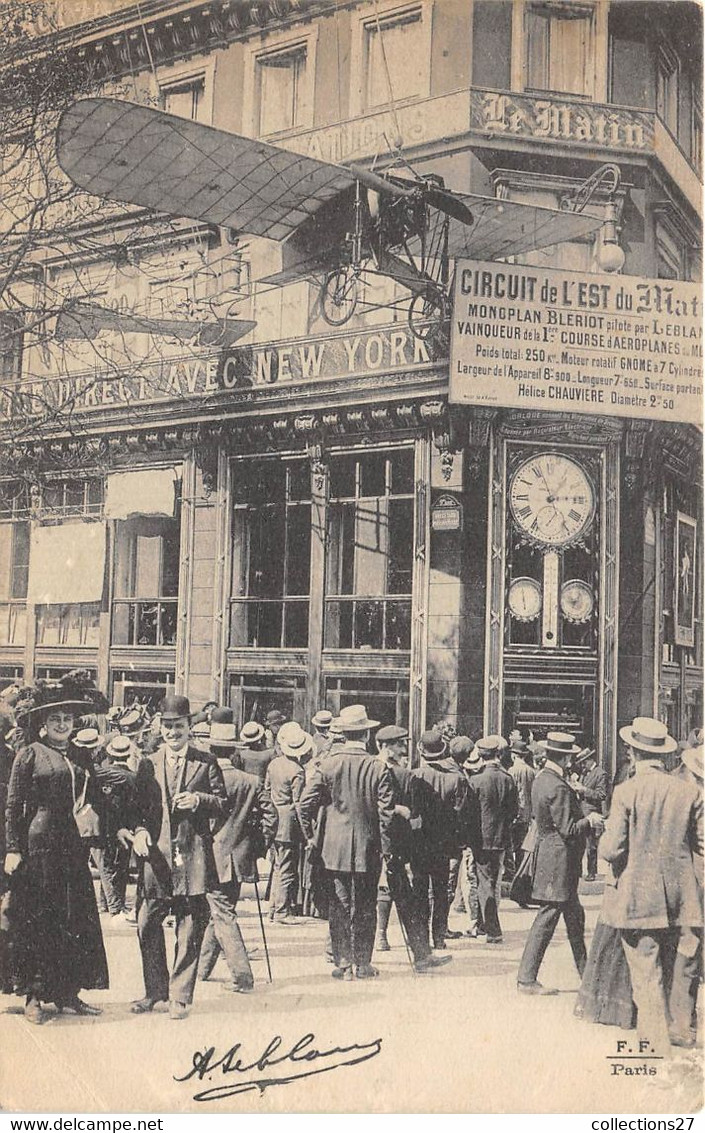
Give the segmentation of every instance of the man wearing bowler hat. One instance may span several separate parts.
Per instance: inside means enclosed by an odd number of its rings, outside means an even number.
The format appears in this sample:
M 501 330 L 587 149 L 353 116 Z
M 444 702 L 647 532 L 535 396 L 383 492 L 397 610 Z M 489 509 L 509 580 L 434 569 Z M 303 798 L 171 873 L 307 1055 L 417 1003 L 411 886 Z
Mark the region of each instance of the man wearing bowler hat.
M 377 731 L 378 760 L 389 770 L 394 786 L 394 816 L 390 825 L 391 855 L 385 858 L 377 905 L 377 935 L 375 946 L 379 951 L 390 951 L 387 933 L 392 904 L 396 907 L 406 941 L 412 954 L 415 972 L 425 973 L 452 960 L 450 955 L 434 956 L 429 945 L 426 925 L 406 872 L 406 867 L 413 855 L 413 842 L 415 835 L 423 826 L 423 797 L 422 782 L 407 768 L 409 735 L 407 730 L 396 725 L 388 725 Z
M 138 928 L 146 995 L 132 1004 L 133 1014 L 151 1012 L 157 1003 L 168 1000 L 171 1019 L 185 1019 L 192 1001 L 200 947 L 210 914 L 206 894 L 219 884 L 213 851 L 210 821 L 226 814 L 226 793 L 222 775 L 214 756 L 189 744 L 190 706 L 187 697 L 170 695 L 160 702 L 162 745 L 141 763 L 136 784 L 137 825 L 132 838 L 134 852 L 141 861 L 138 904 Z M 167 965 L 163 921 L 172 912 L 175 918 L 176 950 L 171 976 Z
M 540 745 L 547 756 L 543 770 L 537 775 L 532 788 L 532 808 L 537 827 L 536 865 L 531 899 L 541 904 L 525 944 L 518 975 L 518 990 L 524 994 L 539 995 L 558 994 L 556 989 L 544 987 L 537 981 L 538 971 L 562 914 L 564 919 L 569 941 L 578 972 L 582 976 L 586 961 L 584 936 L 585 918 L 578 896 L 578 887 L 587 829 L 603 829 L 602 817 L 595 812 L 583 818 L 578 798 L 564 777 L 568 761 L 580 750 L 572 734 L 551 731 Z
M 224 985 L 229 992 L 248 992 L 254 987 L 253 975 L 238 923 L 236 908 L 243 882 L 258 882 L 257 859 L 263 856 L 274 836 L 277 822 L 277 814 L 258 777 L 244 772 L 241 768 L 232 708 L 216 707 L 212 712 L 209 738 L 210 750 L 216 757 L 224 779 L 227 795 L 227 816 L 222 820 L 217 820 L 214 831 L 214 852 L 219 881 L 218 886 L 207 895 L 211 916 L 201 947 L 198 973 L 201 980 L 208 980 L 222 949 L 231 976 L 231 983 Z
M 667 1058 L 672 1046 L 694 1046 L 692 979 L 702 921 L 703 796 L 696 784 L 667 773 L 663 760 L 677 750 L 677 744 L 661 721 L 639 716 L 619 732 L 635 760 L 635 775 L 615 788 L 610 815 L 600 845 L 600 856 L 611 864 L 618 882 L 614 901 L 610 906 L 608 923 L 619 929 L 631 977 L 633 998 L 637 1008 L 637 1033 L 654 1054 Z
M 576 758 L 577 771 L 570 783 L 580 799 L 584 817 L 593 812 L 604 815 L 607 811 L 610 785 L 607 773 L 597 762 L 595 750 L 587 746 Z M 587 869 L 586 880 L 594 881 L 597 875 L 598 837 L 591 829 L 587 834 Z
M 391 855 L 389 832 L 394 813 L 394 790 L 390 772 L 379 761 L 370 757 L 366 748 L 372 731 L 380 722 L 369 719 L 364 705 L 351 705 L 342 709 L 335 721 L 345 739 L 344 744 L 335 746 L 312 775 L 299 801 L 299 818 L 309 847 L 315 849 L 314 822 L 320 808 L 325 813 L 320 853 L 330 881 L 329 921 L 335 966 L 332 976 L 345 980 L 373 978 L 379 973 L 370 963 L 375 939 L 377 890 L 382 855 Z
M 463 846 L 467 845 L 469 836 L 468 782 L 455 761 L 448 757 L 446 742 L 435 728 L 421 734 L 417 747 L 422 760 L 421 764 L 415 771 L 425 793 L 425 816 L 420 836 L 416 839 L 411 867 L 413 891 L 423 914 L 427 939 L 429 930 L 434 950 L 444 950 L 446 937 L 455 938 L 463 935 L 460 931 L 450 932 L 448 928 L 449 898 L 449 864 L 451 858 L 460 858 Z

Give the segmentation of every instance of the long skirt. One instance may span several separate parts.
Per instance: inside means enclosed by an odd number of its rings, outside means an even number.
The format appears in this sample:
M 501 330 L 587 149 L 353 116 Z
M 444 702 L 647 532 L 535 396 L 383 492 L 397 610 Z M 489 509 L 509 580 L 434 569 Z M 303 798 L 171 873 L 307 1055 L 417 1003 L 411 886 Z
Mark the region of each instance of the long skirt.
M 106 989 L 109 985 L 108 968 L 91 876 L 84 847 L 67 846 L 64 842 L 62 854 L 57 847 L 29 853 L 12 876 L 9 901 L 6 913 L 10 939 L 10 978 L 15 992 L 59 1005 L 70 1000 L 82 989 Z
M 592 941 L 584 974 L 575 1009 L 575 1015 L 588 1021 L 630 1029 L 635 1028 L 636 1010 L 632 997 L 632 988 L 629 970 L 622 946 L 620 930 L 598 920 Z

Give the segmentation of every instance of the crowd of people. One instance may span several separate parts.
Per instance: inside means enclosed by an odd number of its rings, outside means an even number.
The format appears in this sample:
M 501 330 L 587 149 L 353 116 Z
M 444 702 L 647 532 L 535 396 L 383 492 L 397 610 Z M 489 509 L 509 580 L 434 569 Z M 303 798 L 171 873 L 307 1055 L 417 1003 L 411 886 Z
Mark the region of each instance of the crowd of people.
M 554 731 L 539 741 L 527 730 L 470 738 L 443 722 L 420 734 L 413 753 L 406 728 L 372 719 L 360 703 L 314 714 L 309 732 L 277 710 L 237 728 L 232 709 L 211 702 L 195 715 L 186 696 L 165 695 L 154 718 L 144 707 L 110 708 L 85 671 L 76 671 L 57 681 L 37 681 L 0 697 L 0 785 L 5 795 L 4 864 L 0 910 L 0 984 L 3 992 L 25 996 L 25 1019 L 43 1023 L 49 1005 L 84 1016 L 100 1013 L 78 993 L 109 986 L 100 913 L 136 925 L 145 993 L 130 1004 L 137 1015 L 167 1003 L 171 1019 L 187 1017 L 198 979 L 208 979 L 221 952 L 230 973 L 229 991 L 250 992 L 255 982 L 236 914 L 243 884 L 253 883 L 266 947 L 265 918 L 294 930 L 311 916 L 329 921 L 325 952 L 334 979 L 347 982 L 378 977 L 373 953 L 389 951 L 388 926 L 394 906 L 410 963 L 418 975 L 436 971 L 453 960 L 447 943 L 462 936 L 502 946 L 501 904 L 504 890 L 521 906 L 537 906 L 516 977 L 520 995 L 555 995 L 537 976 L 561 916 L 582 984 L 575 1013 L 594 1022 L 634 1027 L 666 1058 L 673 1046 L 692 1047 L 696 1040 L 696 1004 L 702 969 L 703 731 L 692 736 L 674 772 L 665 767 L 678 746 L 661 722 L 642 717 L 620 730 L 626 755 L 612 784 L 591 746 L 581 747 L 570 733 Z M 596 879 L 598 856 L 608 864 L 602 911 L 587 954 L 579 881 Z M 164 929 L 168 917 L 173 921 L 176 951 L 168 964 Z M 467 919 L 463 930 L 448 927 L 452 903 Z M 128 882 L 137 873 L 136 906 L 127 904 Z M 265 891 L 257 885 L 265 859 L 270 863 Z

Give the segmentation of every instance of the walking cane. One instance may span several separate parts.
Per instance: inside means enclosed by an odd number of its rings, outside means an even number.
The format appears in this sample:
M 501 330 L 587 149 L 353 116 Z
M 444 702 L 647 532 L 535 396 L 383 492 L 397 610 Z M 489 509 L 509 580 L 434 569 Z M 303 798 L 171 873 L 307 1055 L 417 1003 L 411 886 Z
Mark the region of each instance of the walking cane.
M 255 877 L 254 882 L 254 886 L 256 897 L 259 918 L 267 967 L 269 980 L 270 985 L 273 981 L 272 974 L 265 930 L 264 921 L 261 904 L 257 878 Z
M 397 902 L 394 899 L 391 894 L 391 886 L 390 888 L 390 899 L 392 899 L 397 916 L 408 959 L 411 967 L 415 975 L 419 974 L 416 970 L 409 942 Z M 387 879 L 389 882 L 389 875 L 387 872 Z

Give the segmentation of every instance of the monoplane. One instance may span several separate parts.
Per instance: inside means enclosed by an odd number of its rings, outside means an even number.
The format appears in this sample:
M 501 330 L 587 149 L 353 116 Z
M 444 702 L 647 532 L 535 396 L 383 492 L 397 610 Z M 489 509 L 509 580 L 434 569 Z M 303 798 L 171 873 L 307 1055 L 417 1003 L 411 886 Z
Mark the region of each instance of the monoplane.
M 421 337 L 448 314 L 452 268 L 454 259 L 497 260 L 586 236 L 601 226 L 600 218 L 450 190 L 439 176 L 397 167 L 374 171 L 354 163 L 343 165 L 323 161 L 268 142 L 228 132 L 144 106 L 110 98 L 88 98 L 75 103 L 63 113 L 57 131 L 57 154 L 62 169 L 81 188 L 98 197 L 216 225 L 228 231 L 231 241 L 246 235 L 267 238 L 282 243 L 282 267 L 262 280 L 274 286 L 311 278 L 321 287 L 321 314 L 330 325 L 343 326 L 364 301 L 365 285 L 378 277 L 389 277 L 403 289 L 411 329 Z

